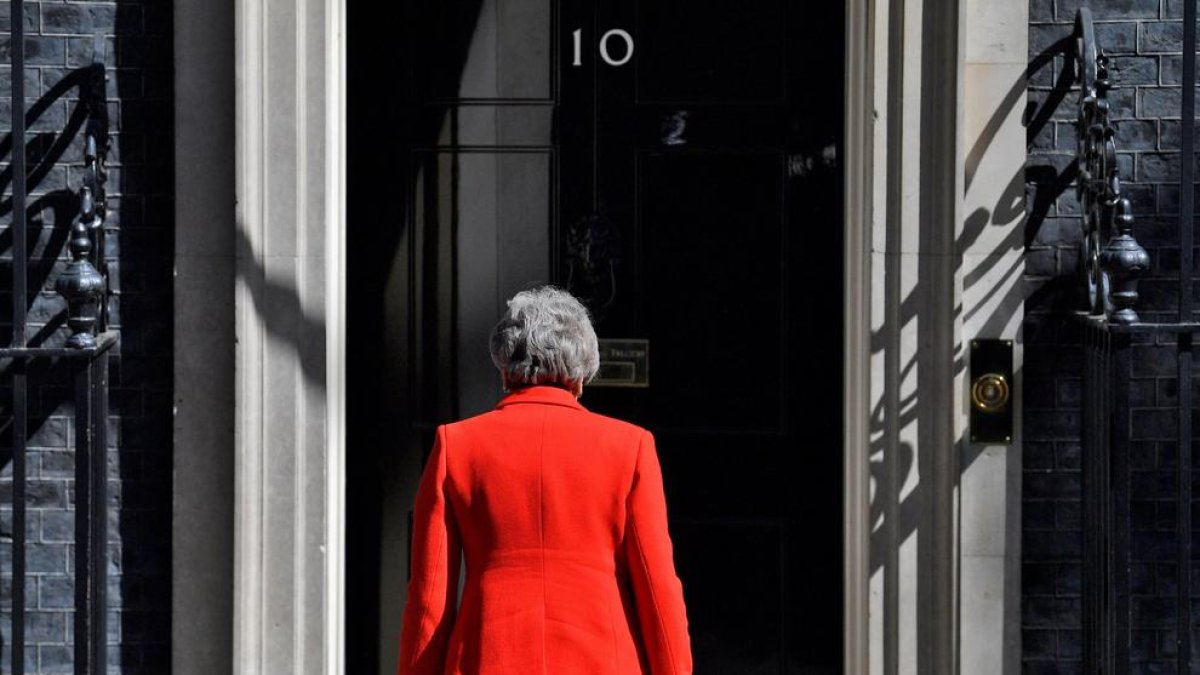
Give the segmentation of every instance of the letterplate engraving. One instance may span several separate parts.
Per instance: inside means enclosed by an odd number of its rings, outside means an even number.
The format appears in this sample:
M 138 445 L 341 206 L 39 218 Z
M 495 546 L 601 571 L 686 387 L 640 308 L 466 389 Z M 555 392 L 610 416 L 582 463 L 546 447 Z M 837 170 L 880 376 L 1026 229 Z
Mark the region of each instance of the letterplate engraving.
M 645 388 L 649 386 L 648 375 L 648 339 L 599 339 L 600 365 L 598 374 L 588 386 L 617 387 L 630 387 Z

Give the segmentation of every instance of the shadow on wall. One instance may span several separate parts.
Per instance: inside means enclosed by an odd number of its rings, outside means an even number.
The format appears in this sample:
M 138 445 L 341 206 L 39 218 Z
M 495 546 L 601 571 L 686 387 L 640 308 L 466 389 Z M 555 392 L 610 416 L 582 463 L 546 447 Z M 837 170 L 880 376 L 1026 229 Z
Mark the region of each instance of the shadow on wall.
M 1050 207 L 1061 193 L 1073 186 L 1078 167 L 1073 162 L 1060 172 L 1049 166 L 1018 168 L 992 209 L 981 208 L 967 215 L 955 249 L 961 254 L 990 226 L 1006 227 L 1024 216 L 1025 227 L 1016 227 L 989 253 L 998 254 L 1022 250 L 1033 240 Z M 914 452 L 907 442 L 895 445 L 901 451 L 894 483 L 880 457 L 898 431 L 918 421 L 919 393 L 898 400 L 897 415 L 886 416 L 886 397 L 871 412 L 872 449 L 872 476 L 876 496 L 871 505 L 872 551 L 884 551 L 888 541 L 903 541 L 917 529 L 921 490 L 920 485 L 900 501 L 896 532 L 883 519 L 884 504 L 896 499 L 889 485 L 905 485 L 913 468 Z M 1034 138 L 1048 122 L 1060 102 L 1069 94 L 1073 76 L 1073 41 L 1065 39 L 1031 61 L 1025 76 L 1014 83 L 968 152 L 965 165 L 965 189 L 969 190 L 978 168 L 1004 122 L 1025 92 L 1028 78 L 1064 54 L 1064 66 L 1057 81 L 1062 84 L 1041 104 L 1029 102 L 1023 116 L 1028 139 Z M 994 305 L 996 309 L 984 320 L 980 334 L 996 334 L 1008 324 L 1026 296 L 1027 289 L 1020 280 L 1013 284 L 1007 282 L 1022 272 L 1024 261 L 1019 261 L 994 280 L 988 274 L 1005 259 L 993 254 L 965 273 L 962 281 L 966 290 L 988 277 L 992 288 L 962 318 L 969 321 L 982 307 Z M 889 348 L 889 341 L 918 317 L 917 309 L 924 290 L 919 283 L 901 300 L 897 326 L 885 322 L 871 336 L 871 352 L 876 355 Z M 885 377 L 884 391 L 899 391 L 900 382 L 911 375 L 918 365 L 916 356 Z M 964 472 L 979 455 L 982 446 L 966 443 L 960 438 L 956 441 L 965 448 L 960 468 Z M 1026 181 L 1051 188 L 1037 190 L 1030 200 L 1026 194 Z M 892 274 L 885 279 L 885 288 L 894 289 L 901 281 Z M 872 573 L 887 561 L 883 557 L 872 554 Z M 961 374 L 967 366 L 961 357 L 955 361 L 955 374 Z M 1007 287 L 1004 297 L 993 301 L 993 296 Z M 900 233 L 889 232 L 889 244 Z M 1035 293 L 1053 293 L 1043 287 Z M 961 344 L 955 346 L 959 354 L 963 352 Z
M 1063 193 L 1074 188 L 1078 172 L 1078 165 L 1073 153 L 1068 161 L 1063 160 L 1063 155 L 1050 156 L 1058 161 L 1039 165 L 1031 161 L 1025 172 L 1025 180 L 1030 192 L 1026 224 L 1024 228 L 1024 244 L 1027 248 L 1036 240 L 1051 208 Z M 1027 79 L 1033 79 L 1057 57 L 1061 57 L 1062 67 L 1053 77 L 1053 88 L 1041 102 L 1028 102 L 1025 117 L 1027 131 L 1027 147 L 1032 146 L 1036 137 L 1051 124 L 1055 112 L 1072 92 L 1075 80 L 1074 39 L 1068 36 L 1052 44 L 1030 62 Z M 1029 302 L 1041 307 L 1047 298 L 1076 298 L 1079 294 L 1077 281 L 1069 276 L 1057 276 L 1029 290 Z
M 884 568 L 897 569 L 900 546 L 920 529 L 924 514 L 927 489 L 918 475 L 917 458 L 913 445 L 903 439 L 928 411 L 922 411 L 919 388 L 904 396 L 902 390 L 922 365 L 919 352 L 903 363 L 897 356 L 901 331 L 911 331 L 920 318 L 918 310 L 929 289 L 922 286 L 924 274 L 914 274 L 915 286 L 901 298 L 900 264 L 894 261 L 884 270 L 884 297 L 900 298 L 898 315 L 890 322 L 886 320 L 871 334 L 871 353 L 884 356 L 883 395 L 871 411 L 871 476 L 873 495 L 871 502 L 871 575 Z M 957 318 L 981 335 L 997 335 L 1015 319 L 1030 291 L 1024 281 L 1024 256 L 1001 254 L 1022 252 L 1033 239 L 1056 197 L 1073 185 L 1077 168 L 1073 163 L 1060 169 L 1049 166 L 1018 167 L 993 205 L 965 214 L 962 231 L 955 243 L 955 270 L 962 273 L 964 297 L 970 297 L 971 305 L 964 313 L 962 305 L 956 307 Z M 1067 97 L 1074 78 L 1073 41 L 1066 38 L 1031 60 L 1027 70 L 1011 86 L 967 150 L 964 169 L 964 190 L 969 194 L 979 170 L 1006 120 L 1020 111 L 1029 143 L 1047 125 L 1059 103 Z M 1026 92 L 1028 79 L 1054 62 L 1062 55 L 1063 67 L 1056 80 L 1060 85 L 1041 103 L 1029 102 L 1023 112 L 1016 109 Z M 972 256 L 969 268 L 963 270 L 963 253 L 978 243 L 988 227 L 1005 227 L 1009 232 L 982 256 Z M 961 438 L 954 439 L 959 453 L 958 482 L 985 448 Z M 900 235 L 898 218 L 888 218 L 887 251 L 899 250 Z M 956 344 L 955 376 L 965 375 L 965 351 L 962 343 Z M 1040 188 L 1031 195 L 1027 194 L 1026 182 L 1036 182 Z M 1043 287 L 1032 291 L 1037 294 L 1058 292 L 1056 288 Z M 928 264 L 928 258 L 920 255 L 918 265 Z
M 247 288 L 257 316 L 263 323 L 264 329 L 275 342 L 291 349 L 298 359 L 305 380 L 310 384 L 323 390 L 326 385 L 325 340 L 326 323 L 320 318 L 309 316 L 303 307 L 296 287 L 269 276 L 247 235 L 243 224 L 239 223 L 235 233 L 235 246 L 240 260 L 236 279 Z
M 68 63 L 90 61 L 92 37 L 61 37 L 56 33 L 76 34 L 81 16 L 106 34 L 107 91 L 112 144 L 109 156 L 107 250 L 101 252 L 110 273 L 109 327 L 121 330 L 121 341 L 110 355 L 109 468 L 110 515 L 109 568 L 110 664 L 143 672 L 166 672 L 170 662 L 170 614 L 172 374 L 173 143 L 155 141 L 172 133 L 170 70 L 170 7 L 150 17 L 129 2 L 98 9 L 82 4 L 49 9 L 27 4 L 25 12 L 41 12 L 43 22 L 63 25 L 41 43 L 65 42 Z M 74 413 L 74 392 L 68 360 L 41 358 L 29 362 L 28 502 L 31 526 L 27 541 L 28 572 L 40 574 L 39 598 L 57 609 L 51 612 L 31 603 L 26 613 L 27 641 L 50 649 L 27 649 L 26 672 L 59 672 L 71 663 L 69 644 L 73 583 L 70 556 L 55 553 L 72 536 L 74 457 L 70 440 Z M 87 76 L 87 67 L 65 70 L 34 63 L 26 71 L 38 75 L 49 87 L 25 107 L 27 180 L 27 346 L 62 346 L 68 335 L 65 301 L 53 291 L 54 280 L 69 256 L 66 245 L 70 226 L 79 213 L 78 190 L 83 168 L 82 145 L 87 112 L 77 92 Z M 0 142 L 5 169 L 0 173 L 0 218 L 12 218 L 12 133 Z M 0 234 L 0 294 L 11 300 L 13 231 L 7 226 Z M 11 417 L 5 423 L 0 462 L 12 466 Z M 0 360 L 5 407 L 11 411 L 11 389 L 6 386 L 14 364 Z M 6 509 L 0 530 L 0 545 L 11 545 L 11 511 Z M 0 341 L 13 344 L 12 321 L 0 328 Z

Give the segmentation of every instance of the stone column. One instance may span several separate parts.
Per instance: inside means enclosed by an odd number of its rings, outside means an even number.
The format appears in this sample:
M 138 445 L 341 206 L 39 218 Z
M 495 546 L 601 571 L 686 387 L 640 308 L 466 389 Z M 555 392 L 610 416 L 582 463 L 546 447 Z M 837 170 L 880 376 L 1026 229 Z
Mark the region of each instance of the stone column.
M 1023 313 L 1024 132 L 1020 116 L 1024 108 L 1027 7 L 979 0 L 873 0 L 858 11 L 860 52 L 852 47 L 850 115 L 848 193 L 848 241 L 865 231 L 870 248 L 865 284 L 849 283 L 851 315 L 870 307 L 870 336 L 850 331 L 852 354 L 869 354 L 869 374 L 848 365 L 847 391 L 870 390 L 865 414 L 848 399 L 848 421 L 867 426 L 869 439 L 854 429 L 848 436 L 848 514 L 863 514 L 848 526 L 848 565 L 870 578 L 865 584 L 848 582 L 849 636 L 867 649 L 847 655 L 848 673 L 1002 674 L 1019 669 L 1019 423 L 1011 445 L 986 446 L 969 442 L 967 362 L 971 338 L 1008 338 L 1017 342 L 1016 370 L 1020 370 L 1019 328 Z M 865 257 L 866 242 L 859 242 L 849 255 Z
M 957 275 L 962 291 L 961 332 L 965 345 L 975 338 L 997 338 L 1014 340 L 1014 437 L 1009 445 L 971 444 L 968 437 L 961 439 L 961 672 L 986 675 L 1020 672 L 1020 585 L 1021 497 L 1022 323 L 1024 316 L 1025 231 L 1026 95 L 1029 4 L 966 0 L 964 111 L 965 188 L 963 217 L 959 230 L 961 264 Z M 959 407 L 968 411 L 967 382 L 958 387 Z
M 848 407 L 848 419 L 867 425 L 867 431 L 848 434 L 847 460 L 849 512 L 864 514 L 850 526 L 852 563 L 869 581 L 849 585 L 850 612 L 867 610 L 847 632 L 861 643 L 864 630 L 867 648 L 846 661 L 855 673 L 951 675 L 961 670 L 959 609 L 960 499 L 959 483 L 965 411 L 962 407 L 961 224 L 963 204 L 963 136 L 962 129 L 964 0 L 876 0 L 867 4 L 858 40 L 870 43 L 869 64 L 849 60 L 868 81 L 856 83 L 858 101 L 870 100 L 869 115 L 857 114 L 870 125 L 858 132 L 848 164 L 852 216 L 847 225 L 862 227 L 867 240 L 849 254 L 869 257 L 863 268 L 870 308 L 870 336 L 856 336 L 850 359 L 869 353 L 869 373 L 847 373 L 847 386 L 852 395 L 867 379 L 867 415 Z M 861 314 L 861 291 L 848 302 L 852 314 Z M 868 177 L 852 164 L 857 161 L 869 166 Z
M 235 313 L 236 339 L 234 630 L 234 672 L 240 675 L 341 673 L 342 669 L 342 609 L 343 353 L 343 126 L 344 3 L 340 0 L 236 0 L 236 268 Z

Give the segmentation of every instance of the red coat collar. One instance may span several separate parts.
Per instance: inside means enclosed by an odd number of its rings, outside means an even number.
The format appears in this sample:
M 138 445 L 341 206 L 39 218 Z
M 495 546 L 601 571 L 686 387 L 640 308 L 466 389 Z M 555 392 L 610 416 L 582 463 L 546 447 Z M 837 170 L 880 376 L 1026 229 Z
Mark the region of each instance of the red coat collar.
M 514 390 L 503 397 L 495 407 L 499 409 L 512 404 L 531 403 L 558 405 L 583 410 L 585 409 L 571 392 L 561 387 L 550 385 L 532 385 Z

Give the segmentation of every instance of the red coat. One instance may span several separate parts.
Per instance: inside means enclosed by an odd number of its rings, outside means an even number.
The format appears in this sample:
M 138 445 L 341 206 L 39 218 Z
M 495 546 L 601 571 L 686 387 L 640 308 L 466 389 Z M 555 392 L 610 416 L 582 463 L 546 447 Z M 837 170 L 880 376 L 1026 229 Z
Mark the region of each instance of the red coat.
M 692 658 L 682 585 L 674 568 L 660 467 L 652 435 L 640 427 L 587 411 L 569 391 L 551 386 L 534 386 L 506 395 L 493 411 L 438 428 L 435 445 L 424 469 L 415 502 L 411 570 L 401 629 L 399 675 L 686 675 L 692 673 Z M 460 608 L 455 612 L 461 555 L 465 554 L 467 574 Z

